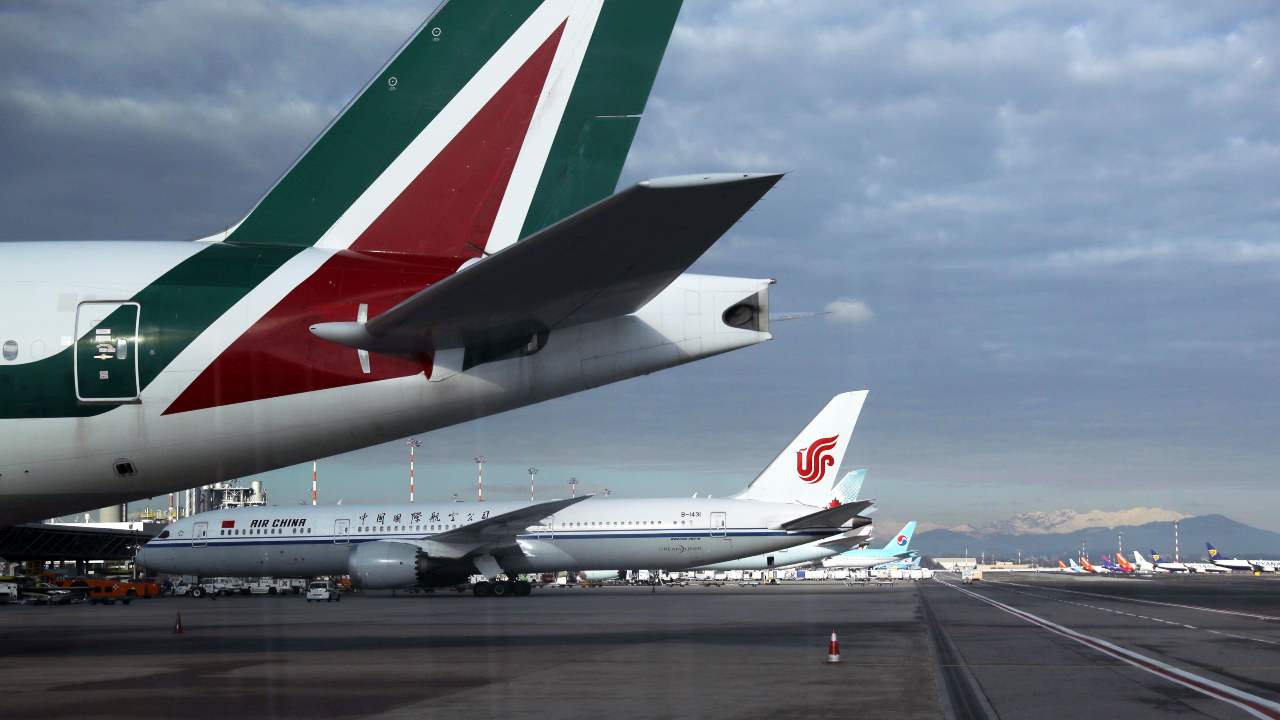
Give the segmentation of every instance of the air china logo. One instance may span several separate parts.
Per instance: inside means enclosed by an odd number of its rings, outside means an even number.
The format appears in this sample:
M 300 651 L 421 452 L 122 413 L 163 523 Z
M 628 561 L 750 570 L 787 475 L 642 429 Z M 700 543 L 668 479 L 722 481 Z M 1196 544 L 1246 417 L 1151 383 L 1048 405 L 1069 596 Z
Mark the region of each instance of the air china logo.
M 825 476 L 828 467 L 835 463 L 831 453 L 837 443 L 839 435 L 816 439 L 807 449 L 796 451 L 797 455 L 796 468 L 799 479 L 808 484 L 813 484 L 822 480 Z
M 897 544 L 900 546 L 905 546 L 908 541 L 908 537 L 904 534 L 900 534 L 896 539 Z

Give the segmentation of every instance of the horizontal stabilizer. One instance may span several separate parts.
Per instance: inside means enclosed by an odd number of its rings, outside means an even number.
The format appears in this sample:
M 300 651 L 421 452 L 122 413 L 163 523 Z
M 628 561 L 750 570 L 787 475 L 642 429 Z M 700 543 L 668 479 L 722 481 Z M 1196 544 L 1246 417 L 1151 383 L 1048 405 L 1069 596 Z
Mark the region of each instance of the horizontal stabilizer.
M 539 524 L 546 518 L 572 505 L 592 497 L 592 494 L 572 498 L 549 501 L 535 504 L 465 525 L 461 527 L 431 536 L 430 541 L 443 544 L 475 544 L 508 539 L 513 540 L 515 535 L 526 530 L 530 526 Z
M 465 347 L 514 350 L 532 341 L 539 333 L 633 313 L 650 301 L 691 265 L 781 178 L 781 174 L 743 174 L 739 173 L 675 177 L 645 181 L 598 202 L 486 258 L 474 262 L 363 324 L 356 322 L 321 323 L 310 327 L 315 336 L 350 347 L 383 353 L 421 353 L 439 349 Z
M 853 520 L 853 530 L 822 541 L 817 544 L 823 547 L 840 553 L 854 548 L 868 541 L 868 536 L 860 530 L 871 524 L 871 519 L 859 516 Z
M 780 527 L 785 530 L 796 530 L 830 528 L 837 528 L 850 521 L 854 521 L 854 529 L 870 523 L 870 519 L 857 517 L 861 511 L 872 505 L 872 501 L 858 501 L 819 511 L 782 523 Z

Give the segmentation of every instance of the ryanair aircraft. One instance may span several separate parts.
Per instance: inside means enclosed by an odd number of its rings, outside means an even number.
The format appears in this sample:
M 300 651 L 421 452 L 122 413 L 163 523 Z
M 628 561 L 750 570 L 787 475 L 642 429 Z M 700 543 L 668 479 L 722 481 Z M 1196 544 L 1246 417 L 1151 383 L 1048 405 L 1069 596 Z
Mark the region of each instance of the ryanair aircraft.
M 476 573 L 491 578 L 475 585 L 476 594 L 527 594 L 530 584 L 510 579 L 526 572 L 605 570 L 620 568 L 680 570 L 773 551 L 844 533 L 871 522 L 860 514 L 871 502 L 830 503 L 836 468 L 841 463 L 867 392 L 860 391 L 838 394 L 744 491 L 734 498 L 624 499 L 581 497 L 532 504 L 504 502 L 233 509 L 209 511 L 171 524 L 138 553 L 137 563 L 150 571 L 206 576 L 298 576 L 350 575 L 357 586 L 367 588 L 441 587 L 460 584 Z M 825 449 L 807 453 L 817 443 Z
M 780 179 L 778 174 L 709 174 L 651 180 L 614 192 L 679 8 L 679 0 L 515 0 L 444 3 L 240 222 L 197 241 L 2 243 L 0 253 L 6 279 L 0 290 L 0 525 L 44 518 L 242 476 L 383 442 L 653 372 L 768 340 L 767 279 L 701 276 L 683 272 Z

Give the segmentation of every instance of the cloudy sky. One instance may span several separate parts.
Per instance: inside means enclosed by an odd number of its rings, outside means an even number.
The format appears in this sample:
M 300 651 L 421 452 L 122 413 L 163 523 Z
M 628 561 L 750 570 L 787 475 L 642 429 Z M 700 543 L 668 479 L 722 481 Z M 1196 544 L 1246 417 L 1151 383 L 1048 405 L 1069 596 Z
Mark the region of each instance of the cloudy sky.
M 629 159 L 623 181 L 703 170 L 788 171 L 788 177 L 694 268 L 701 272 L 775 278 L 775 311 L 833 310 L 825 319 L 777 324 L 773 343 L 427 435 L 420 456 L 420 494 L 439 498 L 474 492 L 473 454 L 488 455 L 489 493 L 517 498 L 527 494 L 526 466 L 538 466 L 545 493 L 562 492 L 568 477 L 627 496 L 733 491 L 743 486 L 832 394 L 849 388 L 872 389 L 846 465 L 870 468 L 866 487 L 889 522 L 914 517 L 932 525 L 977 524 L 1027 510 L 1163 507 L 1190 513 L 1216 512 L 1278 530 L 1280 265 L 1280 6 L 1268 3 L 1073 3 L 735 2 L 687 0 Z M 197 237 L 237 219 L 429 12 L 433 3 L 172 2 L 6 4 L 0 8 L 0 239 L 176 239 Z M 403 442 L 322 461 L 322 494 L 329 499 L 399 498 L 405 494 Z M 275 502 L 294 502 L 308 491 L 309 467 L 266 474 Z

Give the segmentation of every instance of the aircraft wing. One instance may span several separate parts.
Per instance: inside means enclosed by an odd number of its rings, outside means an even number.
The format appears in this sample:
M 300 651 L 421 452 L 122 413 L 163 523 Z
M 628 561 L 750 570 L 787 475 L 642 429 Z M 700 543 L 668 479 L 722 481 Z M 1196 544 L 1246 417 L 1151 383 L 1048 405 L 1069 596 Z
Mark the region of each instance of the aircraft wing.
M 853 532 L 848 532 L 831 538 L 818 543 L 822 547 L 841 552 L 852 549 L 856 546 L 862 544 L 867 540 L 867 536 L 863 535 L 859 535 Z M 871 520 L 869 518 L 855 517 L 853 523 L 854 530 L 870 524 Z
M 506 540 L 514 541 L 515 536 L 530 526 L 538 524 L 548 517 L 563 509 L 592 497 L 592 494 L 579 497 L 542 502 L 465 525 L 461 527 L 434 535 L 429 538 L 432 543 L 465 546 L 472 546 Z
M 871 523 L 870 519 L 857 517 L 861 511 L 872 505 L 872 501 L 858 501 L 822 510 L 783 523 L 779 526 L 785 530 L 796 530 L 841 527 L 845 522 L 854 521 L 854 529 Z
M 389 353 L 419 353 L 448 348 L 482 348 L 494 354 L 516 350 L 528 344 L 537 334 L 635 312 L 668 286 L 734 224 L 780 179 L 782 175 L 734 173 L 675 177 L 645 181 L 598 202 L 494 254 L 477 261 L 366 322 L 336 322 L 313 324 L 310 331 L 324 339 L 361 350 Z

